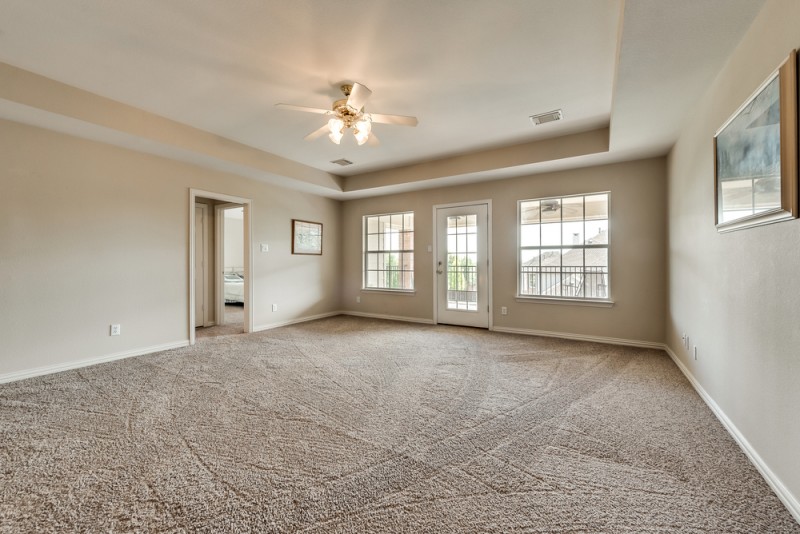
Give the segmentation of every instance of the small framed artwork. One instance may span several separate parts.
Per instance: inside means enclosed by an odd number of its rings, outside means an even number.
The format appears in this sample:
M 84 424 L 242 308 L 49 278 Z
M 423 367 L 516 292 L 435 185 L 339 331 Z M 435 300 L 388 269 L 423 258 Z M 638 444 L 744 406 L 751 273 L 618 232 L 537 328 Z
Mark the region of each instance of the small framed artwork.
M 322 255 L 322 245 L 323 227 L 322 223 L 292 219 L 292 254 Z
M 719 232 L 723 232 L 798 218 L 798 132 L 797 53 L 793 50 L 788 57 L 723 125 L 714 135 L 715 189 L 715 223 Z

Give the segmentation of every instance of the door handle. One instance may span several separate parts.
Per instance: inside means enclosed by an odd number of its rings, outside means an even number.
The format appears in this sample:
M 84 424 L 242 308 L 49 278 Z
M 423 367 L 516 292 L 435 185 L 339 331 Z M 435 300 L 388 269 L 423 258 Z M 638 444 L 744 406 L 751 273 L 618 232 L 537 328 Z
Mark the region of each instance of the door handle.
M 442 263 L 440 260 L 438 263 L 438 267 L 440 267 L 436 270 L 437 274 L 443 274 L 443 270 L 441 269 L 442 265 Z

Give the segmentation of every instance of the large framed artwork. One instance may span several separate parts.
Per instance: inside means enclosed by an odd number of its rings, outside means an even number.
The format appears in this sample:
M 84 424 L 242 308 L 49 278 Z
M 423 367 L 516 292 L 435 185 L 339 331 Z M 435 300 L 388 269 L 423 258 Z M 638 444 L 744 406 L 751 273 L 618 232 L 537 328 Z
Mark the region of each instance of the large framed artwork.
M 292 219 L 292 254 L 299 254 L 322 255 L 322 233 L 323 225 L 321 223 Z
M 788 57 L 720 128 L 714 136 L 715 180 L 715 221 L 718 231 L 723 232 L 781 221 L 798 217 L 798 128 L 797 55 L 794 49 Z

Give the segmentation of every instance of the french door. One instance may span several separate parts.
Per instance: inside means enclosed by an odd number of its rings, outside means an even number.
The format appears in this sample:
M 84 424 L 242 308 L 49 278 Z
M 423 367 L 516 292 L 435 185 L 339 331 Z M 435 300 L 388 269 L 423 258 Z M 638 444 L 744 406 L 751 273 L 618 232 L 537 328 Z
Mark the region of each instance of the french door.
M 489 328 L 488 273 L 488 203 L 479 203 L 470 205 L 436 208 L 436 305 L 437 315 L 436 322 L 456 325 Z

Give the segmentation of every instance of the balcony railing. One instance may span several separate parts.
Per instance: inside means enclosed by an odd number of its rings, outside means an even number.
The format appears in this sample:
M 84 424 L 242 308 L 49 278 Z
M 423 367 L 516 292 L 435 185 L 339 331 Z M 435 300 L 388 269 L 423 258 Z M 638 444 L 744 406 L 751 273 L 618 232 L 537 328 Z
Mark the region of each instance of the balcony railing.
M 520 276 L 520 295 L 574 297 L 581 298 L 608 298 L 608 267 L 532 267 L 522 266 Z

